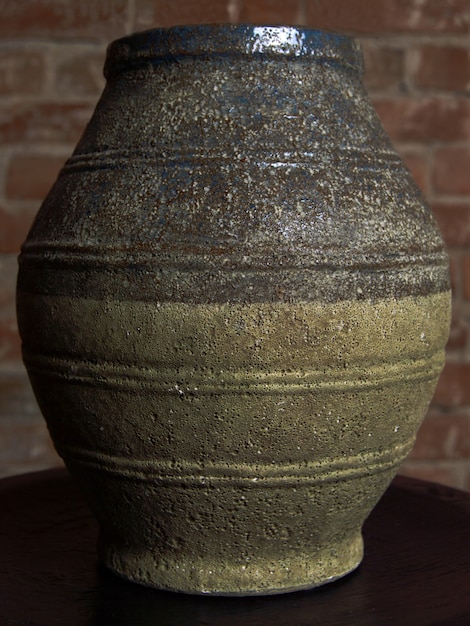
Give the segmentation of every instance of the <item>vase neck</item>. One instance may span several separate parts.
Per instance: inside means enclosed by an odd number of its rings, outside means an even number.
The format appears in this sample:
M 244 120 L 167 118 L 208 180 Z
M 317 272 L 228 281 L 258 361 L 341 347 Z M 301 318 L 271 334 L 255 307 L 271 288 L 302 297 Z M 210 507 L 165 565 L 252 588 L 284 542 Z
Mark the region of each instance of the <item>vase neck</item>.
M 264 26 L 215 24 L 161 28 L 133 34 L 115 41 L 109 47 L 105 67 L 105 75 L 109 79 L 119 73 L 150 64 L 167 63 L 189 58 L 199 59 L 216 56 L 237 57 L 252 57 L 280 58 L 341 65 L 357 72 L 362 73 L 362 56 L 359 44 L 351 38 L 338 33 L 286 26 Z

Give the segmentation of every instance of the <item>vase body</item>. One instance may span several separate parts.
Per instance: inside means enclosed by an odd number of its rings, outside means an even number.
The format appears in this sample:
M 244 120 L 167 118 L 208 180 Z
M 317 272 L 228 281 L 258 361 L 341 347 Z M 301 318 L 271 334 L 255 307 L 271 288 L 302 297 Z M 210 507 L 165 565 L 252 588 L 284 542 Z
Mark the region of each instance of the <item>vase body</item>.
M 353 41 L 339 35 L 286 27 L 200 26 L 156 30 L 127 37 L 110 45 L 105 68 L 107 86 L 86 131 L 41 208 L 22 250 L 18 282 L 18 317 L 26 367 L 56 447 L 71 472 L 78 477 L 100 524 L 99 556 L 110 569 L 132 580 L 163 589 L 229 595 L 282 592 L 313 587 L 335 579 L 356 568 L 362 557 L 361 526 L 411 448 L 444 362 L 450 303 L 446 252 L 427 205 L 384 133 L 361 85 L 361 55 Z

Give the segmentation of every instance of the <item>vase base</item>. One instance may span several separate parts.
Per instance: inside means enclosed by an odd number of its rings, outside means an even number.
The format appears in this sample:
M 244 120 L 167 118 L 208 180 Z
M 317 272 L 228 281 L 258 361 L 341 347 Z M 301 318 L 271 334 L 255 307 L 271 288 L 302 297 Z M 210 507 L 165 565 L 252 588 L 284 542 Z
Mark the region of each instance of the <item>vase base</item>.
M 353 536 L 317 550 L 312 554 L 297 555 L 276 559 L 247 559 L 243 562 L 231 563 L 189 558 L 176 562 L 163 559 L 157 560 L 153 552 L 138 555 L 117 548 L 102 541 L 101 552 L 105 566 L 119 576 L 136 583 L 162 590 L 200 595 L 229 596 L 274 595 L 312 589 L 335 581 L 354 571 L 361 563 L 363 555 L 363 537 L 359 531 Z

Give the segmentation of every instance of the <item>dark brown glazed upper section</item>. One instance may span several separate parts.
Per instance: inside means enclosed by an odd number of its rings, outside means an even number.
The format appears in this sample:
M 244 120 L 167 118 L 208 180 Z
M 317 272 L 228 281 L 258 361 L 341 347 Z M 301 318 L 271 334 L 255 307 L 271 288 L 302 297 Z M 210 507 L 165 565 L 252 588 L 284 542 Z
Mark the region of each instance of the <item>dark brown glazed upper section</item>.
M 219 25 L 198 25 L 196 26 L 177 26 L 167 29 L 161 28 L 133 34 L 115 41 L 109 47 L 104 72 L 108 79 L 120 72 L 148 63 L 156 63 L 186 57 L 225 55 L 233 57 L 258 55 L 273 58 L 278 57 L 289 58 L 293 57 L 338 64 L 362 73 L 362 56 L 359 45 L 352 39 L 342 34 L 287 26 Z
M 431 211 L 388 139 L 360 81 L 360 49 L 351 39 L 337 34 L 286 27 L 238 26 L 199 26 L 152 30 L 121 39 L 111 45 L 105 67 L 109 80 L 86 131 L 44 203 L 22 250 L 21 289 L 47 291 L 149 301 L 218 302 L 338 301 L 426 294 L 449 290 L 447 256 Z

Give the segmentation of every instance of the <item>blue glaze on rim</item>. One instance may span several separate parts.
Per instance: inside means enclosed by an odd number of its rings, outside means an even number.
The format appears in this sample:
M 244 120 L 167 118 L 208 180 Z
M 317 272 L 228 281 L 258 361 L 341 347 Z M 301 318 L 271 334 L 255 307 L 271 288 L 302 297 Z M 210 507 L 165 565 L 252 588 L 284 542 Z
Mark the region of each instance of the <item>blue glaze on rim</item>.
M 106 77 L 110 78 L 121 72 L 143 65 L 181 59 L 185 57 L 216 56 L 236 57 L 241 56 L 262 56 L 272 58 L 307 59 L 311 61 L 332 62 L 357 72 L 362 73 L 362 56 L 359 44 L 348 36 L 339 33 L 289 26 L 230 25 L 222 24 L 208 25 L 204 24 L 155 29 L 137 33 L 116 40 L 109 45 L 104 71 Z

